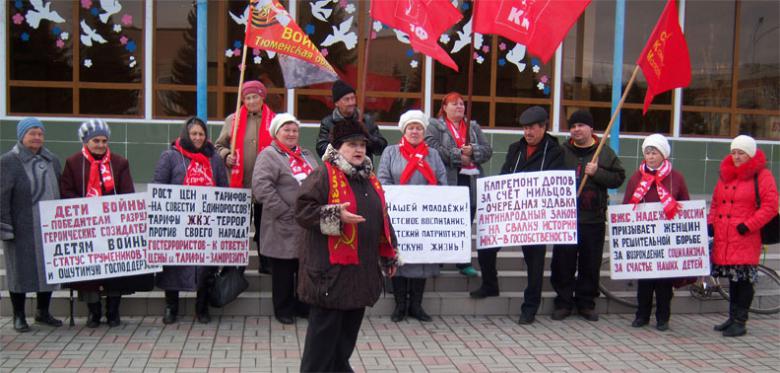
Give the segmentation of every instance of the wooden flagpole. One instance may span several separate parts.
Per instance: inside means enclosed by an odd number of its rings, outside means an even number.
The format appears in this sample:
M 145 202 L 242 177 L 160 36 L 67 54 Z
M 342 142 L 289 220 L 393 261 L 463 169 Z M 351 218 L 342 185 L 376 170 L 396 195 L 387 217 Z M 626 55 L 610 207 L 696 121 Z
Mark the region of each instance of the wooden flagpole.
M 610 134 L 611 129 L 615 121 L 617 116 L 621 109 L 627 97 L 627 95 L 634 82 L 639 70 L 639 65 L 637 65 L 634 70 L 629 80 L 621 98 L 614 112 L 613 113 L 609 123 L 593 157 L 592 162 L 598 162 L 598 157 L 604 145 Z M 577 194 L 578 198 L 581 193 L 588 178 L 588 174 L 585 174 L 578 189 Z
M 363 123 L 365 109 L 366 91 L 366 83 L 368 72 L 368 63 L 370 50 L 372 26 L 372 22 L 373 22 L 369 11 L 367 26 L 365 47 L 364 54 L 364 59 L 362 64 L 362 70 L 360 74 L 360 85 L 358 95 L 358 120 Z
M 246 63 L 245 65 L 247 49 L 246 36 L 252 22 L 254 10 L 250 0 L 249 3 L 249 14 L 246 23 L 245 30 L 245 34 L 240 64 L 240 76 L 237 94 L 236 106 L 234 114 L 231 138 L 230 156 L 234 155 L 235 151 L 237 133 L 238 127 L 237 123 L 239 119 L 239 113 L 242 100 L 241 93 L 245 75 Z

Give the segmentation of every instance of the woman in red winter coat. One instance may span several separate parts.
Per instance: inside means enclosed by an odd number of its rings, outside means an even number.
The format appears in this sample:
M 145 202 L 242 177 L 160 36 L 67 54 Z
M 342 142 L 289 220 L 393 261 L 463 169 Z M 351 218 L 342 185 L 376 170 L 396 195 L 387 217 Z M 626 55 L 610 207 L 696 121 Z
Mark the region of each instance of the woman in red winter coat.
M 682 174 L 673 169 L 669 158 L 671 149 L 667 139 L 659 134 L 654 134 L 645 138 L 642 145 L 644 160 L 627 184 L 623 204 L 631 204 L 661 202 L 667 219 L 673 219 L 680 207 L 678 201 L 689 200 L 688 189 Z M 637 293 L 638 307 L 632 326 L 637 328 L 648 324 L 651 314 L 654 292 L 656 299 L 656 330 L 665 331 L 669 329 L 669 323 L 673 293 L 673 284 L 676 278 L 660 278 L 658 279 L 638 279 Z
M 749 309 L 753 299 L 754 291 L 753 285 L 757 279 L 757 268 L 762 247 L 760 230 L 778 211 L 778 193 L 776 184 L 770 170 L 766 168 L 766 159 L 762 150 L 757 148 L 755 140 L 749 136 L 739 135 L 733 140 L 730 147 L 731 153 L 725 157 L 721 164 L 719 180 L 715 187 L 708 219 L 708 230 L 714 241 L 712 256 L 712 275 L 718 277 L 728 277 L 730 294 L 729 318 L 725 322 L 714 327 L 715 331 L 722 331 L 723 336 L 730 337 L 745 335 Z M 756 189 L 760 200 L 760 209 L 756 203 Z

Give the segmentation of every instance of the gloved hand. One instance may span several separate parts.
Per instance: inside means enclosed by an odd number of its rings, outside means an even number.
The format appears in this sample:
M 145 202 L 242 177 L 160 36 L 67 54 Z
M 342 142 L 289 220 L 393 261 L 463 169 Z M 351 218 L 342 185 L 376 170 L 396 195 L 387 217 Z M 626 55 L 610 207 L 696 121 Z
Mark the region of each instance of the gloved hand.
M 743 223 L 740 223 L 736 228 L 738 232 L 740 235 L 744 235 L 749 232 L 749 228 Z
M 707 227 L 707 231 L 708 235 L 710 238 L 714 237 L 714 225 L 712 224 L 708 224 Z

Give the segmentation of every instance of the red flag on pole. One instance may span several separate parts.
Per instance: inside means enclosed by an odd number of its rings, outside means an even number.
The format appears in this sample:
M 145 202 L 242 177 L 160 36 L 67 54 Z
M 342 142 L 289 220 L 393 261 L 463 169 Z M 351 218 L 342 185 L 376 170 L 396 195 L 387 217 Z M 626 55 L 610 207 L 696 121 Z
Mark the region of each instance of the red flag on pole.
M 438 40 L 442 33 L 451 27 L 462 19 L 462 15 L 452 4 L 451 0 L 371 0 L 371 17 L 393 28 L 408 33 L 411 45 L 414 50 L 429 56 L 458 72 L 458 67 L 446 51 L 438 44 Z
M 537 56 L 545 63 L 550 59 L 570 29 L 592 0 L 475 0 L 473 14 L 473 31 L 484 34 L 496 34 L 526 46 L 529 52 Z
M 666 5 L 662 14 L 636 64 L 642 69 L 648 84 L 647 94 L 644 101 L 643 114 L 645 114 L 655 95 L 660 94 L 671 89 L 689 86 L 691 79 L 691 69 L 689 52 L 687 44 L 679 24 L 677 9 L 675 0 L 669 0 Z

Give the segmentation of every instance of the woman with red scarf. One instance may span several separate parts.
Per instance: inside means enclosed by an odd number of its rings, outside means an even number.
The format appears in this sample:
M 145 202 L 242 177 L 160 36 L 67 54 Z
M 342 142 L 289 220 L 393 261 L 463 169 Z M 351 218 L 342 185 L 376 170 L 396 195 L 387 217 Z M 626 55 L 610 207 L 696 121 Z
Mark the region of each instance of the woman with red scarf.
M 309 308 L 297 299 L 295 292 L 296 275 L 298 271 L 298 256 L 299 246 L 296 240 L 289 238 L 302 236 L 303 230 L 294 220 L 294 208 L 301 184 L 318 165 L 313 153 L 299 146 L 299 122 L 292 114 L 280 113 L 274 118 L 270 126 L 270 133 L 274 138 L 273 142 L 259 154 L 253 174 L 252 190 L 255 200 L 262 202 L 264 219 L 261 223 L 259 252 L 268 258 L 271 266 L 272 286 L 272 299 L 275 317 L 281 324 L 294 324 L 296 316 L 307 317 Z
M 447 177 L 448 185 L 468 186 L 470 190 L 471 208 L 471 217 L 473 220 L 476 210 L 476 178 L 483 174 L 481 164 L 488 162 L 492 155 L 493 150 L 478 124 L 472 120 L 467 125 L 465 115 L 465 105 L 462 96 L 454 91 L 444 96 L 437 118 L 432 117 L 426 130 L 425 142 L 438 152 L 447 170 Z M 461 273 L 469 277 L 476 277 L 478 273 L 469 262 L 457 265 Z
M 410 110 L 403 114 L 399 121 L 399 127 L 403 135 L 399 144 L 387 147 L 382 155 L 377 175 L 380 182 L 384 185 L 447 185 L 446 169 L 438 153 L 430 149 L 424 140 L 425 130 L 428 125 L 428 118 L 421 110 Z M 392 321 L 397 322 L 401 321 L 408 315 L 421 321 L 431 321 L 431 317 L 424 311 L 421 304 L 425 287 L 426 278 L 437 276 L 439 272 L 439 264 L 407 264 L 399 267 L 397 275 L 392 278 L 393 290 L 396 305 L 391 317 Z
M 96 197 L 105 195 L 134 193 L 134 186 L 127 159 L 111 152 L 108 146 L 111 132 L 107 123 L 99 118 L 82 123 L 77 133 L 83 144 L 82 149 L 67 159 L 60 183 L 61 198 L 73 198 Z M 106 317 L 109 328 L 120 325 L 119 307 L 122 294 L 129 294 L 136 290 L 150 290 L 153 285 L 153 274 L 116 278 L 99 281 L 89 281 L 70 284 L 72 288 L 79 290 L 78 294 L 79 300 L 86 302 L 88 307 L 87 327 L 94 328 L 99 326 L 101 318 L 101 287 L 106 296 Z M 142 283 L 150 284 L 149 288 L 143 288 Z
M 644 139 L 642 146 L 644 160 L 629 181 L 626 187 L 623 204 L 633 204 L 657 202 L 661 202 L 667 219 L 673 219 L 681 207 L 678 201 L 689 200 L 688 189 L 682 174 L 672 169 L 672 163 L 668 160 L 671 150 L 668 140 L 662 135 L 654 134 Z M 670 278 L 638 280 L 637 297 L 639 306 L 632 326 L 637 328 L 648 324 L 650 319 L 654 292 L 656 299 L 656 330 L 665 331 L 669 329 L 670 309 L 673 292 L 673 283 L 678 279 Z
M 374 174 L 371 160 L 366 154 L 367 133 L 363 125 L 355 119 L 345 119 L 335 124 L 331 133 L 331 141 L 323 156 L 324 166 L 316 169 L 304 180 L 295 207 L 295 219 L 305 229 L 299 240 L 299 258 L 300 264 L 298 290 L 299 299 L 310 305 L 309 320 L 301 366 L 301 372 L 352 371 L 348 361 L 354 349 L 366 307 L 375 305 L 383 288 L 382 271 L 391 278 L 396 272 L 396 239 L 390 223 L 382 187 Z
M 757 279 L 757 267 L 762 249 L 761 228 L 771 220 L 778 212 L 778 191 L 771 171 L 766 168 L 766 158 L 764 152 L 757 148 L 755 140 L 747 135 L 739 135 L 730 144 L 731 153 L 723 159 L 720 169 L 720 177 L 714 189 L 708 220 L 708 230 L 713 239 L 712 276 L 729 278 L 729 291 L 730 297 L 729 318 L 723 323 L 715 326 L 713 330 L 720 331 L 724 337 L 738 337 L 746 334 L 746 323 L 748 319 L 748 312 L 754 296 L 754 285 Z
M 207 126 L 200 118 L 192 117 L 186 121 L 178 138 L 171 145 L 170 149 L 163 152 L 155 169 L 153 182 L 161 184 L 187 185 L 191 186 L 228 187 L 227 171 L 219 155 L 212 144 L 208 140 Z M 208 307 L 208 289 L 206 285 L 206 279 L 216 271 L 218 267 L 210 266 L 164 266 L 162 272 L 157 274 L 157 286 L 165 290 L 165 297 L 166 305 L 163 323 L 168 324 L 176 322 L 179 309 L 179 291 L 196 291 L 196 300 L 195 309 L 198 322 L 203 323 L 211 322 Z

